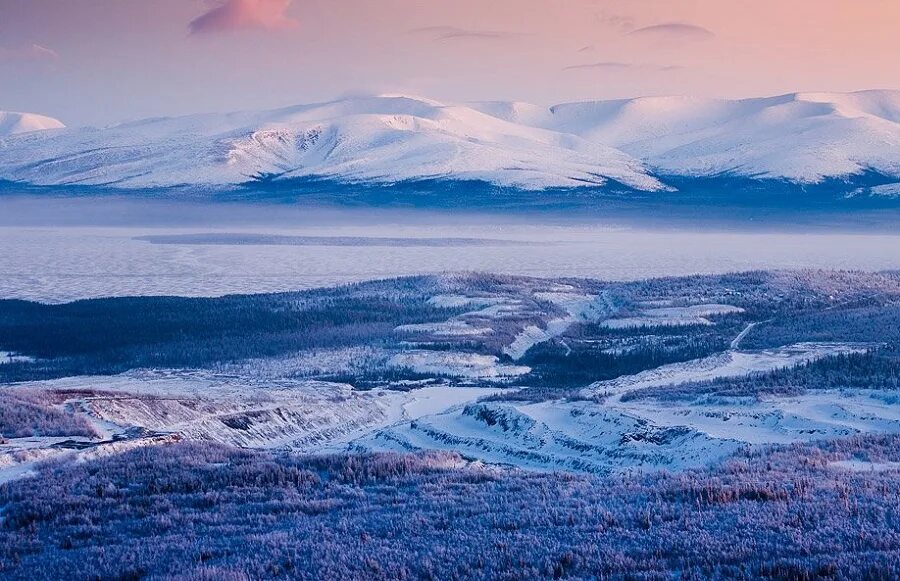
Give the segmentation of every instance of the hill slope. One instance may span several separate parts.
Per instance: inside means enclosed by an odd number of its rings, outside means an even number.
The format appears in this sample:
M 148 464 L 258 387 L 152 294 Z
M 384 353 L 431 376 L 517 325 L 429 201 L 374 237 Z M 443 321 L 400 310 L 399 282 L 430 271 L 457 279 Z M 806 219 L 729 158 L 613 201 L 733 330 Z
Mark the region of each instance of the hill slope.
M 662 187 L 638 161 L 613 148 L 572 135 L 510 122 L 461 106 L 448 106 L 430 100 L 388 96 L 352 99 L 269 111 L 154 119 L 99 129 L 80 129 L 36 138 L 7 140 L 0 166 L 0 177 L 37 184 L 84 184 L 138 187 L 235 184 L 261 178 L 322 176 L 356 182 L 381 182 L 441 178 L 475 180 L 530 189 L 588 184 L 603 185 L 609 177 L 639 189 L 654 190 Z
M 37 114 L 0 111 L 0 138 L 29 132 L 40 131 L 51 129 L 60 129 L 66 127 L 61 122 L 55 119 Z
M 615 147 L 644 161 L 660 173 L 684 175 L 711 175 L 728 172 L 751 177 L 783 178 L 802 183 L 814 183 L 826 178 L 847 176 L 869 170 L 893 176 L 900 175 L 900 92 L 870 91 L 850 94 L 807 93 L 735 101 L 665 97 L 560 105 L 552 108 L 552 115 L 545 126 Z
M 433 179 L 474 180 L 526 189 L 607 185 L 612 180 L 638 190 L 653 191 L 668 189 L 657 176 L 771 178 L 804 184 L 868 173 L 900 178 L 900 91 L 872 91 L 846 94 L 802 93 L 760 99 L 730 100 L 660 97 L 564 104 L 548 108 L 517 102 L 486 102 L 454 106 L 427 99 L 402 96 L 354 97 L 331 102 L 266 111 L 151 119 L 99 129 L 86 128 L 47 132 L 32 130 L 62 126 L 58 122 L 36 116 L 0 117 L 0 179 L 43 185 L 84 185 L 135 188 L 182 186 L 227 186 L 262 180 L 319 177 L 354 183 L 387 183 Z

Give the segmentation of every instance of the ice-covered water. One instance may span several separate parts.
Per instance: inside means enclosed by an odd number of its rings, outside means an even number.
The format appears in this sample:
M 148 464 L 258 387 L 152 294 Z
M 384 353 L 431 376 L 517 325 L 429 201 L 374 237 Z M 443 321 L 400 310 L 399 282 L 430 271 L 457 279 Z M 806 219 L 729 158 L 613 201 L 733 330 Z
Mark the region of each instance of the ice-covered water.
M 382 214 L 368 220 L 365 214 L 355 214 L 352 219 L 307 219 L 296 225 L 185 225 L 180 227 L 49 225 L 18 226 L 10 220 L 0 220 L 0 297 L 57 302 L 99 296 L 151 295 L 215 296 L 224 294 L 284 291 L 396 276 L 449 271 L 482 271 L 542 277 L 570 276 L 622 280 L 661 276 L 766 269 L 816 268 L 878 270 L 900 268 L 900 235 L 880 234 L 657 231 L 578 224 L 538 224 L 454 219 L 432 222 L 394 220 Z M 305 244 L 264 243 L 271 236 L 303 237 Z M 151 243 L 146 236 L 189 236 L 185 238 L 166 238 L 166 244 Z M 424 244 L 395 242 L 410 239 L 426 240 Z

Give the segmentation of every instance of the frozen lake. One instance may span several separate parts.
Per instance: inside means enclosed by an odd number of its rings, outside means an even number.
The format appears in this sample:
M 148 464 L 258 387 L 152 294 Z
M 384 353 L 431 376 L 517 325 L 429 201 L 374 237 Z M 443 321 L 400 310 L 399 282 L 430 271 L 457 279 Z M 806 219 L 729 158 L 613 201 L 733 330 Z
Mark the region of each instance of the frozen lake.
M 850 234 L 674 231 L 657 231 L 576 224 L 539 225 L 523 223 L 496 224 L 485 221 L 392 222 L 381 219 L 368 222 L 308 220 L 297 226 L 186 226 L 175 228 L 136 226 L 30 226 L 0 225 L 0 297 L 59 302 L 92 297 L 138 295 L 216 296 L 221 294 L 284 291 L 387 277 L 448 271 L 484 271 L 542 277 L 568 276 L 623 280 L 670 275 L 768 269 L 814 268 L 875 270 L 900 269 L 900 236 L 887 234 Z

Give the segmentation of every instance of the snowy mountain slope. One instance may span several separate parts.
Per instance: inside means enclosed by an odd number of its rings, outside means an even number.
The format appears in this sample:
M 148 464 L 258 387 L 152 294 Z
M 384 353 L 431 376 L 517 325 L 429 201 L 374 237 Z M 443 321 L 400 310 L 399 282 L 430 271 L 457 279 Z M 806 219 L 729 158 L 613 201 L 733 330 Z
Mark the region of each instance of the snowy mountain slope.
M 868 91 L 848 94 L 820 93 L 800 93 L 775 97 L 732 101 L 675 97 L 658 97 L 606 102 L 565 104 L 553 107 L 551 120 L 540 125 L 615 147 L 644 161 L 658 173 L 686 175 L 713 175 L 729 171 L 743 176 L 781 178 L 803 183 L 814 183 L 829 177 L 840 177 L 872 170 L 891 176 L 900 175 L 900 91 Z
M 490 101 L 488 102 L 474 102 L 467 105 L 482 113 L 510 122 L 530 126 L 552 126 L 553 113 L 551 109 L 528 103 L 515 101 Z
M 331 102 L 266 111 L 151 119 L 99 129 L 84 128 L 50 132 L 22 131 L 59 126 L 32 115 L 13 121 L 0 116 L 0 179 L 42 185 L 113 185 L 125 187 L 225 186 L 263 179 L 321 177 L 356 183 L 436 179 L 473 180 L 528 189 L 606 184 L 611 179 L 643 191 L 668 189 L 654 175 L 705 177 L 726 173 L 753 178 L 780 178 L 802 184 L 870 172 L 900 178 L 900 91 L 870 91 L 856 93 L 799 93 L 767 98 L 733 100 L 660 97 L 563 104 L 548 108 L 517 102 L 479 102 L 461 106 L 406 96 L 351 97 Z
M 0 111 L 0 139 L 5 137 L 24 133 L 54 129 L 60 129 L 65 127 L 63 123 L 55 119 L 40 115 L 29 113 L 10 112 Z
M 324 176 L 356 182 L 370 181 L 385 182 L 437 178 L 481 180 L 497 184 L 528 188 L 604 184 L 608 177 L 646 191 L 660 189 L 662 184 L 648 175 L 642 164 L 615 149 L 574 136 L 506 121 L 467 107 L 443 105 L 434 101 L 397 96 L 343 99 L 341 101 L 269 111 L 147 120 L 103 129 L 80 129 L 29 140 L 6 139 L 0 164 L 0 178 L 38 184 L 78 184 L 147 187 L 189 184 L 220 185 L 241 183 L 260 177 L 291 177 Z

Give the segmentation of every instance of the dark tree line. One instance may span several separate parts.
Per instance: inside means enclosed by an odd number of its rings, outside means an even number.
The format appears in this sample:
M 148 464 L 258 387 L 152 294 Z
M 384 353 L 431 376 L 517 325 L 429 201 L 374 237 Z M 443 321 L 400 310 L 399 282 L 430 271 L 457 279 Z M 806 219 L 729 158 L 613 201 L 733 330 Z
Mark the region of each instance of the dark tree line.
M 4 349 L 30 355 L 39 361 L 32 363 L 12 363 L 0 366 L 0 381 L 38 379 L 68 375 L 111 374 L 142 367 L 178 368 L 199 367 L 251 358 L 271 357 L 313 349 L 362 345 L 388 340 L 397 325 L 444 320 L 453 314 L 453 310 L 437 308 L 428 304 L 425 297 L 409 297 L 375 295 L 362 297 L 341 295 L 317 297 L 282 295 L 239 296 L 205 299 L 153 297 L 89 300 L 60 305 L 46 305 L 16 301 L 0 301 L 0 343 Z

